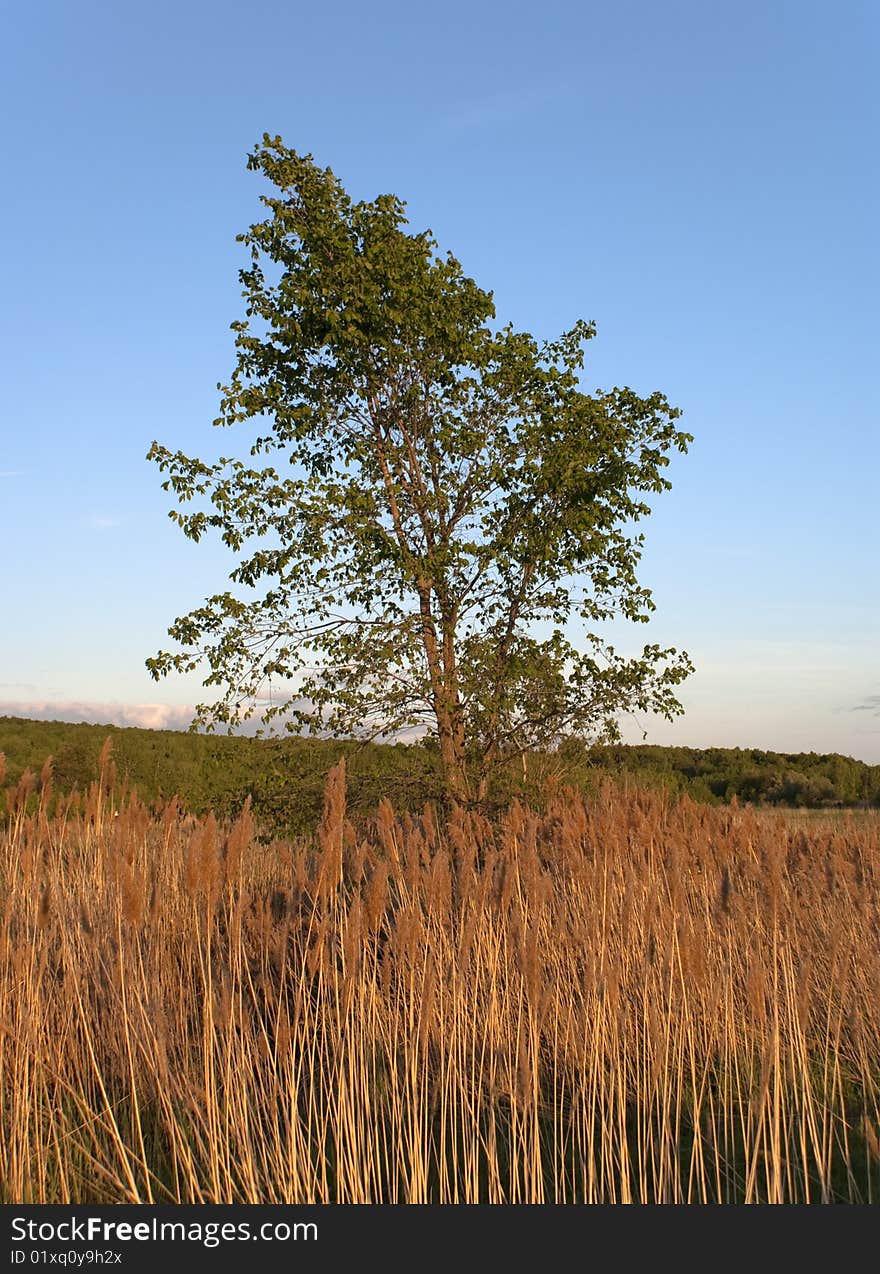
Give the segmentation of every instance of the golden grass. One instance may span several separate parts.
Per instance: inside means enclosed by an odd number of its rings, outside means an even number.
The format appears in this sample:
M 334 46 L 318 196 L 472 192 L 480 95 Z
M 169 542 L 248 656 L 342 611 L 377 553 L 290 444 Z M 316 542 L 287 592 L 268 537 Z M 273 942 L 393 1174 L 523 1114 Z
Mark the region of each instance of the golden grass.
M 781 816 L 704 806 L 610 785 L 588 803 L 571 792 L 555 796 L 542 816 L 516 804 L 495 824 L 467 811 L 399 818 L 385 801 L 371 827 L 358 833 L 346 819 L 344 768 L 333 771 L 315 842 L 261 844 L 248 807 L 232 827 L 184 815 L 174 802 L 156 814 L 115 789 L 108 753 L 101 780 L 79 799 L 52 797 L 50 765 L 9 792 L 0 848 L 0 1202 L 784 1202 L 877 1201 L 880 1190 L 880 816 L 798 827 Z

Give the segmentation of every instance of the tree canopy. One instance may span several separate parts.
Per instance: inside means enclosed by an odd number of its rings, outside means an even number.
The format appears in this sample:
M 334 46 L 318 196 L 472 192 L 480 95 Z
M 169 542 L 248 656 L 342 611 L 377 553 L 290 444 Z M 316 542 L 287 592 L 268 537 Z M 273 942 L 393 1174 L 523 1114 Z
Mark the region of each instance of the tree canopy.
M 692 669 L 686 654 L 648 644 L 636 658 L 620 655 L 598 631 L 615 616 L 645 623 L 655 605 L 636 577 L 644 539 L 636 526 L 651 510 L 646 498 L 668 488 L 667 459 L 692 441 L 661 392 L 641 397 L 628 387 L 587 394 L 580 385 L 585 346 L 596 330 L 585 320 L 550 342 L 496 323 L 493 297 L 466 275 L 454 255 L 440 253 L 431 232 L 410 233 L 402 201 L 391 194 L 356 203 L 332 172 L 266 134 L 247 163 L 270 182 L 263 218 L 238 237 L 251 251 L 241 277 L 246 317 L 232 324 L 238 356 L 215 425 L 249 429 L 247 457 L 204 462 L 154 442 L 150 451 L 179 502 L 170 514 L 193 541 L 213 529 L 236 557 L 228 591 L 211 597 L 168 629 L 179 648 L 146 661 L 153 676 L 199 669 L 217 697 L 199 707 L 200 722 L 230 726 L 257 710 L 292 729 L 357 737 L 384 737 L 424 728 L 438 739 L 447 791 L 460 800 L 482 792 L 494 766 L 517 754 L 570 736 L 615 739 L 619 715 L 633 709 L 670 716 L 682 711 L 674 690 Z M 275 693 L 270 707 L 261 699 L 270 678 Z

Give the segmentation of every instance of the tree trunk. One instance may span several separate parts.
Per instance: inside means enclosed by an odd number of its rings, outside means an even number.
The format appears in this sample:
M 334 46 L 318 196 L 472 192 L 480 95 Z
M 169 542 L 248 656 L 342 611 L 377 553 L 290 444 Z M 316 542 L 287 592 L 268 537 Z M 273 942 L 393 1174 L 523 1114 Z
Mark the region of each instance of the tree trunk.
M 437 725 L 444 784 L 448 796 L 464 804 L 470 799 L 463 734 L 456 703 L 457 695 L 455 685 L 451 684 L 441 653 L 434 618 L 431 609 L 431 584 L 423 579 L 417 582 L 422 624 L 422 638 L 430 676 L 432 704 Z
M 467 804 L 470 799 L 470 791 L 464 761 L 458 754 L 453 733 L 440 729 L 440 746 L 444 786 L 448 795 L 453 799 L 462 804 Z

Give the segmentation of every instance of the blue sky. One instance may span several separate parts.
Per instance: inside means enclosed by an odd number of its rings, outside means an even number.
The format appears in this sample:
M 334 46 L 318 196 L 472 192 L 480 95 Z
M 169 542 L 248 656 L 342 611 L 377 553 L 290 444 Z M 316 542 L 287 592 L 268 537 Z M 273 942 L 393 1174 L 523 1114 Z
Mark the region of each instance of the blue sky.
M 189 544 L 169 522 L 158 471 L 143 459 L 152 439 L 207 457 L 231 447 L 210 425 L 234 355 L 229 324 L 241 315 L 236 235 L 260 215 L 258 178 L 246 171 L 246 156 L 265 130 L 332 167 L 357 198 L 392 191 L 407 200 L 413 228 L 430 227 L 482 286 L 494 289 L 499 318 L 548 337 L 583 317 L 597 321 L 585 385 L 665 391 L 696 440 L 648 522 L 643 576 L 659 607 L 652 627 L 615 635 L 621 648 L 649 639 L 688 649 L 698 669 L 681 693 L 688 712 L 677 724 L 628 723 L 626 737 L 659 742 L 843 752 L 880 763 L 876 498 L 880 455 L 875 340 L 879 291 L 876 61 L 880 52 L 880 9 L 875 3 L 577 3 L 313 4 L 189 2 L 123 5 L 83 3 L 6 8 L 1 124 L 4 150 L 2 344 L 5 368 L 0 430 L 0 533 L 4 547 L 0 712 L 179 724 L 199 685 L 151 681 L 142 661 L 164 643 L 167 624 L 221 584 L 229 564 L 217 548 Z

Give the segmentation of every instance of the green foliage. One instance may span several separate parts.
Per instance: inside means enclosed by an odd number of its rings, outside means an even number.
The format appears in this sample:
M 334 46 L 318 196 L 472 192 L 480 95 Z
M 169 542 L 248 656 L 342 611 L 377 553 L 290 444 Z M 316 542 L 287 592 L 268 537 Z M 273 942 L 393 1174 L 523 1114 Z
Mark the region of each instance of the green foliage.
M 812 808 L 880 805 L 880 768 L 839 754 L 782 754 L 755 749 L 698 749 L 647 745 L 586 748 L 572 740 L 563 750 L 570 780 L 582 784 L 591 769 L 636 775 L 641 781 L 659 782 L 673 791 L 685 792 L 696 800 L 712 803 L 728 802 L 735 797 L 742 803 Z
M 386 796 L 398 811 L 420 812 L 427 800 L 442 798 L 442 774 L 437 746 L 429 743 L 385 745 L 295 738 L 264 739 L 0 718 L 0 751 L 6 755 L 7 783 L 16 783 L 26 768 L 38 774 L 47 756 L 52 755 L 55 786 L 61 793 L 84 788 L 97 777 L 99 753 L 109 735 L 119 779 L 135 787 L 143 801 L 154 801 L 180 795 L 185 806 L 197 814 L 212 808 L 218 815 L 235 816 L 249 794 L 262 824 L 280 833 L 311 832 L 320 818 L 327 772 L 342 755 L 346 756 L 349 810 L 357 817 L 368 817 Z M 743 749 L 699 749 L 640 746 L 589 747 L 572 740 L 556 751 L 535 754 L 496 773 L 489 795 L 500 806 L 517 797 L 541 807 L 549 788 L 564 784 L 590 792 L 607 776 L 632 776 L 642 785 L 658 787 L 715 805 L 736 797 L 740 802 L 816 808 L 880 805 L 880 768 L 843 756 L 814 754 L 787 755 Z
M 426 746 L 360 744 L 356 741 L 308 740 L 297 738 L 261 739 L 98 725 L 35 721 L 0 716 L 0 752 L 6 756 L 6 782 L 16 784 L 26 769 L 37 775 L 47 757 L 51 756 L 54 785 L 59 792 L 82 791 L 98 777 L 100 749 L 109 736 L 118 780 L 135 788 L 144 802 L 165 801 L 178 794 L 186 808 L 198 814 L 212 809 L 218 816 L 235 817 L 249 795 L 263 824 L 279 833 L 311 832 L 320 818 L 327 772 L 344 755 L 347 760 L 349 805 L 354 813 L 374 811 L 383 796 L 390 798 L 397 808 L 420 810 L 427 800 L 437 798 L 441 791 L 439 758 Z
M 270 182 L 266 216 L 239 238 L 250 249 L 250 265 L 240 273 L 247 316 L 233 324 L 238 358 L 215 424 L 240 429 L 252 423 L 249 461 L 229 457 L 210 464 L 154 443 L 150 451 L 181 506 L 170 513 L 191 540 L 215 531 L 236 557 L 231 590 L 211 597 L 168 629 L 180 649 L 147 660 L 153 676 L 200 669 L 218 697 L 198 710 L 202 723 L 231 726 L 256 710 L 310 733 L 375 739 L 426 726 L 438 739 L 446 789 L 461 799 L 486 790 L 492 772 L 530 748 L 546 747 L 568 734 L 615 738 L 619 713 L 632 708 L 669 716 L 682 711 L 673 691 L 692 669 L 686 655 L 647 644 L 638 658 L 622 657 L 593 630 L 616 615 L 645 623 L 655 604 L 635 576 L 644 542 L 635 525 L 650 512 L 647 497 L 667 489 L 668 453 L 686 450 L 691 437 L 676 427 L 677 412 L 659 392 L 642 399 L 627 387 L 586 395 L 578 385 L 593 324 L 581 321 L 554 342 L 494 324 L 494 303 L 450 254 L 440 255 L 430 232 L 408 233 L 403 202 L 390 194 L 355 203 L 333 173 L 266 135 L 248 162 Z

